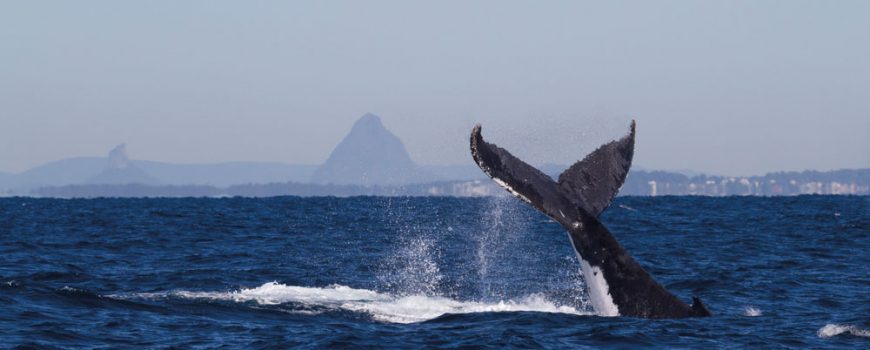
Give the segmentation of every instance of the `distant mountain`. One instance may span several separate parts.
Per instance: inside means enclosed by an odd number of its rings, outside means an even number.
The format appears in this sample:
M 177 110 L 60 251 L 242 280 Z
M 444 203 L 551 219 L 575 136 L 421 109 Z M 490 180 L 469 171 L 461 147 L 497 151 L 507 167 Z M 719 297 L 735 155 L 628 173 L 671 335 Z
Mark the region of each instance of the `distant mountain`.
M 131 163 L 127 155 L 125 144 L 120 144 L 110 151 L 107 160 L 106 166 L 102 172 L 86 181 L 85 183 L 94 184 L 120 185 L 125 184 L 144 184 L 153 185 L 160 182 L 135 165 Z
M 279 182 L 307 182 L 317 167 L 316 165 L 302 165 L 264 162 L 232 162 L 212 164 L 178 164 L 127 159 L 126 146 L 120 146 L 110 151 L 109 157 L 79 157 L 50 162 L 17 174 L 9 173 L 0 173 L 0 195 L 28 195 L 37 188 L 73 185 L 117 185 L 121 184 L 172 185 L 207 185 L 224 187 L 234 185 Z
M 0 172 L 0 196 L 3 196 L 12 186 L 13 181 L 17 178 L 14 174 L 8 173 Z
M 59 186 L 84 183 L 89 179 L 97 175 L 105 168 L 107 159 L 103 157 L 76 157 L 50 162 L 30 169 L 18 174 L 13 175 L 13 178 L 6 189 L 21 194 L 29 193 L 29 189 L 44 186 Z
M 342 195 L 403 195 L 478 196 L 501 195 L 505 193 L 488 179 L 469 157 L 467 163 L 461 165 L 419 166 L 411 159 L 401 140 L 385 128 L 378 116 L 368 113 L 355 122 L 349 133 L 335 148 L 326 162 L 322 166 L 259 162 L 233 162 L 213 164 L 178 164 L 128 159 L 125 144 L 110 151 L 108 157 L 79 157 L 50 162 L 17 174 L 0 173 L 0 196 L 25 195 L 72 197 L 107 196 L 205 196 Z M 771 173 L 763 176 L 733 177 L 701 175 L 692 171 L 651 171 L 635 167 L 629 174 L 619 194 L 643 196 L 682 195 L 726 196 L 731 195 L 758 195 L 841 194 L 870 195 L 870 169 L 849 169 L 821 172 L 815 171 Z M 536 167 L 555 179 L 569 166 L 557 164 L 544 164 Z
M 231 162 L 211 164 L 179 164 L 140 160 L 133 163 L 165 184 L 178 185 L 209 185 L 222 187 L 240 184 L 250 184 L 280 182 L 307 182 L 319 165 L 299 164 L 291 164 L 271 162 Z
M 372 186 L 377 185 L 397 185 L 428 182 L 434 180 L 434 176 L 420 168 L 412 161 L 401 140 L 385 128 L 378 116 L 368 113 L 361 117 L 353 126 L 349 134 L 338 144 L 324 164 L 316 170 L 311 179 L 315 183 L 324 184 Z

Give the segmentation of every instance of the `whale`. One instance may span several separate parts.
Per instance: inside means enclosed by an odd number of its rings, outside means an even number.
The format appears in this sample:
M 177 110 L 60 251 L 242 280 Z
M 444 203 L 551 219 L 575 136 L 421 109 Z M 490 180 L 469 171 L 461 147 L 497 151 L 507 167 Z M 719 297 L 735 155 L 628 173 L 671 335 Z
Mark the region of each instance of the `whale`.
M 626 178 L 633 158 L 636 128 L 636 122 L 632 121 L 627 135 L 603 145 L 563 171 L 556 180 L 534 167 L 514 156 L 506 150 L 483 140 L 481 124 L 475 125 L 471 133 L 470 144 L 472 158 L 486 175 L 514 196 L 551 218 L 563 226 L 578 258 L 589 296 L 589 300 L 596 313 L 601 316 L 619 316 L 645 318 L 678 318 L 711 316 L 711 312 L 698 297 L 693 296 L 691 305 L 681 300 L 654 280 L 646 270 L 628 253 L 598 218 L 612 202 Z

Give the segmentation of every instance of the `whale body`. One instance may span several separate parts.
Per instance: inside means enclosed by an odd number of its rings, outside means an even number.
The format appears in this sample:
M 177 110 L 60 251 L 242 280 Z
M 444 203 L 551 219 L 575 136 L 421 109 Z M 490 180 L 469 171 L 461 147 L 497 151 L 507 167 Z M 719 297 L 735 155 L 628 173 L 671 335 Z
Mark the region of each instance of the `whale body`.
M 592 305 L 598 314 L 604 316 L 623 316 L 653 318 L 673 318 L 711 316 L 710 310 L 695 296 L 691 305 L 683 302 L 659 284 L 630 256 L 598 218 L 610 204 L 625 180 L 633 158 L 636 123 L 632 121 L 629 133 L 620 139 L 603 145 L 564 171 L 556 181 L 494 144 L 484 141 L 479 123 L 472 129 L 470 144 L 472 157 L 484 173 L 509 192 L 561 224 L 568 232 L 569 239 L 580 261 Z

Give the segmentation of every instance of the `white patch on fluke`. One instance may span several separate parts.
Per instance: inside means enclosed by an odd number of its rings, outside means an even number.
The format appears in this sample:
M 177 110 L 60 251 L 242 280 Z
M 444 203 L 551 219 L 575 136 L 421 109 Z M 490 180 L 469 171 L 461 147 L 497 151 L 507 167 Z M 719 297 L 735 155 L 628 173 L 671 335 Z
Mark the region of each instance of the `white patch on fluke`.
M 364 289 L 357 289 L 339 285 L 334 285 L 323 288 L 292 286 L 271 282 L 258 287 L 231 292 L 206 292 L 176 291 L 164 293 L 141 293 L 107 296 L 120 299 L 142 298 L 147 299 L 166 298 L 200 299 L 239 302 L 255 302 L 260 305 L 278 305 L 288 303 L 296 303 L 309 308 L 321 308 L 325 311 L 338 310 L 367 313 L 375 320 L 394 323 L 412 323 L 430 320 L 446 314 L 459 314 L 489 312 L 518 312 L 522 311 L 590 315 L 573 307 L 555 304 L 538 294 L 533 294 L 520 299 L 494 302 L 460 301 L 443 297 L 419 295 L 397 296 Z M 304 310 L 290 312 L 305 314 L 317 314 L 319 311 Z
M 530 204 L 532 204 L 531 200 L 530 200 L 526 197 L 515 190 L 504 181 L 496 177 L 492 177 L 493 180 L 502 187 L 504 188 L 513 195 L 517 197 Z
M 581 265 L 587 285 L 589 286 L 590 301 L 599 316 L 611 316 L 609 317 L 619 316 L 618 306 L 614 303 L 609 291 L 609 287 L 600 268 L 596 266 L 592 266 L 585 260 L 581 259 Z
M 619 316 L 618 306 L 614 303 L 612 297 L 609 293 L 609 286 L 600 268 L 596 266 L 592 266 L 575 250 L 577 256 L 581 263 L 581 267 L 585 281 L 589 291 L 590 302 L 598 315 L 612 317 Z M 574 245 L 573 239 L 568 235 L 573 247 Z

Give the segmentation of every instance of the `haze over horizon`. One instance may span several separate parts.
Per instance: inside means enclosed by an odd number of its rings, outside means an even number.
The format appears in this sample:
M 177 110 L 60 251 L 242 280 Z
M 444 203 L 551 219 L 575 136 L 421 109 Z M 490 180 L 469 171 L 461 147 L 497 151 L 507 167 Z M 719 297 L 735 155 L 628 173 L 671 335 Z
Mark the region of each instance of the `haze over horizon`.
M 474 123 L 482 122 L 485 136 L 529 162 L 571 164 L 603 142 L 623 136 L 631 119 L 638 120 L 636 166 L 649 169 L 689 169 L 717 175 L 753 175 L 782 170 L 870 168 L 870 44 L 870 2 L 629 2 L 587 3 L 457 2 L 430 4 L 394 2 L 286 3 L 178 2 L 119 3 L 107 1 L 40 3 L 11 0 L 0 5 L 0 156 L 1 172 L 19 172 L 46 162 L 76 156 L 103 156 L 116 144 L 127 142 L 131 158 L 181 163 L 203 163 L 245 160 L 321 164 L 362 114 L 373 112 L 403 141 L 414 161 L 421 164 L 471 164 L 467 137 Z

